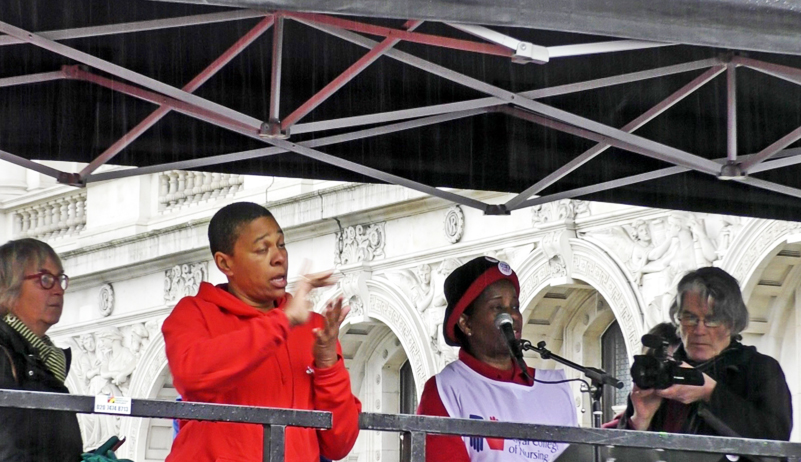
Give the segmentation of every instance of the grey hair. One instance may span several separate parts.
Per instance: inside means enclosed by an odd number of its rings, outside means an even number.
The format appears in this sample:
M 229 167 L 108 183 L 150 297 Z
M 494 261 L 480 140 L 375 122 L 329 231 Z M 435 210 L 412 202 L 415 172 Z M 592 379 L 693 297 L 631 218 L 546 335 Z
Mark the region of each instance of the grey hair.
M 44 242 L 30 238 L 11 240 L 0 246 L 0 316 L 7 313 L 19 298 L 26 271 L 32 266 L 38 269 L 49 259 L 63 271 L 63 266 L 59 257 L 50 245 Z
M 739 338 L 739 334 L 748 327 L 749 315 L 737 280 L 722 269 L 715 267 L 704 267 L 688 273 L 679 281 L 676 303 L 670 308 L 670 317 L 674 323 L 679 324 L 679 319 L 683 311 L 682 305 L 685 293 L 692 292 L 697 294 L 710 305 L 715 316 L 721 319 L 729 329 L 733 338 Z

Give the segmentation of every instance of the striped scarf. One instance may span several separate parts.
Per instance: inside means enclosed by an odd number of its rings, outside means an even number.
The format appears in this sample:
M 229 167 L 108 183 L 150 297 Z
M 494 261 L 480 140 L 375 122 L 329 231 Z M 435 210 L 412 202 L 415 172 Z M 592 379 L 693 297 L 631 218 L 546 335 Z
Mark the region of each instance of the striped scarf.
M 67 373 L 66 357 L 63 351 L 54 345 L 48 336 L 38 337 L 23 323 L 15 316 L 9 313 L 5 316 L 3 320 L 26 340 L 37 352 L 39 357 L 54 376 L 62 383 L 65 381 Z

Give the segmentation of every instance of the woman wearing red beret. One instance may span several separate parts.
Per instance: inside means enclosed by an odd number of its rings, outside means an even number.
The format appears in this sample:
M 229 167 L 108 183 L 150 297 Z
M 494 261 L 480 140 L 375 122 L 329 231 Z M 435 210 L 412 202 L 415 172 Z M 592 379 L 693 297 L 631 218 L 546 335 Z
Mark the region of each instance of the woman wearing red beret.
M 565 383 L 550 383 L 566 380 L 563 370 L 522 370 L 512 358 L 504 337 L 495 325 L 495 318 L 504 312 L 511 316 L 516 337 L 520 338 L 523 322 L 519 307 L 519 284 L 517 276 L 507 263 L 488 257 L 478 257 L 456 269 L 445 281 L 444 293 L 448 303 L 443 324 L 444 338 L 449 345 L 460 346 L 459 357 L 426 383 L 417 414 L 458 418 L 566 426 L 577 426 L 577 416 L 569 386 Z M 427 462 L 498 461 L 553 461 L 566 448 L 566 444 L 513 439 L 428 435 L 426 443 L 426 458 Z

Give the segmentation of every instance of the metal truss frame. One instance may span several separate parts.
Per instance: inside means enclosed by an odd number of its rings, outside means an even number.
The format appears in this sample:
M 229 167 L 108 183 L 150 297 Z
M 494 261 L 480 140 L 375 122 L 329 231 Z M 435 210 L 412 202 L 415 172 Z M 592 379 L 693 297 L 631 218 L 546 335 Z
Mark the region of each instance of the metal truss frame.
M 743 66 L 801 86 L 801 70 L 739 56 L 703 60 L 517 93 L 508 91 L 394 48 L 401 41 L 506 57 L 515 62 L 547 65 L 551 59 L 665 46 L 673 44 L 627 40 L 545 47 L 510 37 L 483 26 L 447 23 L 451 26 L 484 41 L 474 41 L 414 32 L 423 21 L 409 20 L 399 29 L 325 15 L 299 12 L 238 10 L 229 12 L 34 33 L 0 21 L 0 46 L 26 44 L 40 47 L 122 80 L 114 80 L 74 65 L 57 70 L 0 79 L 0 87 L 63 79 L 75 79 L 89 82 L 156 104 L 157 108 L 78 173 L 63 172 L 1 150 L 0 158 L 58 179 L 61 183 L 79 186 L 92 182 L 177 169 L 190 169 L 290 152 L 390 183 L 401 185 L 494 215 L 505 214 L 529 206 L 565 198 L 577 197 L 688 171 L 697 171 L 725 180 L 735 180 L 751 186 L 801 198 L 801 190 L 756 178 L 749 175 L 801 163 L 801 152 L 784 149 L 801 138 L 801 126 L 755 154 L 737 155 L 736 70 Z M 498 112 L 599 143 L 501 205 L 485 203 L 456 192 L 424 184 L 324 153 L 316 148 L 334 144 L 442 123 L 490 112 Z M 66 39 L 153 30 L 255 18 L 262 20 L 180 89 L 57 42 Z M 488 95 L 484 98 L 396 111 L 301 123 L 303 118 L 383 55 Z M 172 110 L 260 141 L 270 146 L 264 148 L 160 165 L 95 173 Z M 283 45 L 285 20 L 293 20 L 368 49 L 365 55 L 284 118 L 280 115 L 281 59 Z M 722 73 L 727 77 L 727 158 L 712 160 L 633 134 L 640 128 Z M 694 76 L 687 84 L 621 128 L 611 127 L 542 103 L 538 99 L 618 85 L 691 71 Z M 270 100 L 266 122 L 193 94 L 206 81 L 272 27 L 273 41 Z M 667 168 L 540 197 L 536 196 L 612 146 L 675 165 Z M 354 131 L 298 143 L 288 141 L 290 134 L 310 133 L 354 127 Z M 375 41 L 360 34 L 384 37 L 381 42 Z

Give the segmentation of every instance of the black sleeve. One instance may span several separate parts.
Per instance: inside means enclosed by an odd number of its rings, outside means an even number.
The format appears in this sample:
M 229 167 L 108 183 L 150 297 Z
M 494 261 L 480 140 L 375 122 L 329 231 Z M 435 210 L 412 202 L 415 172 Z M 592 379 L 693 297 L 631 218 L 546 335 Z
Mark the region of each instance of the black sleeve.
M 18 388 L 18 383 L 15 378 L 16 370 L 5 347 L 0 344 L 0 388 L 10 389 L 14 389 Z
M 709 402 L 709 410 L 742 437 L 789 441 L 793 423 L 791 397 L 782 368 L 776 360 L 766 355 L 756 354 L 750 362 L 748 369 L 741 379 L 744 380 L 744 394 L 735 393 L 732 387 L 723 382 L 718 382 Z

